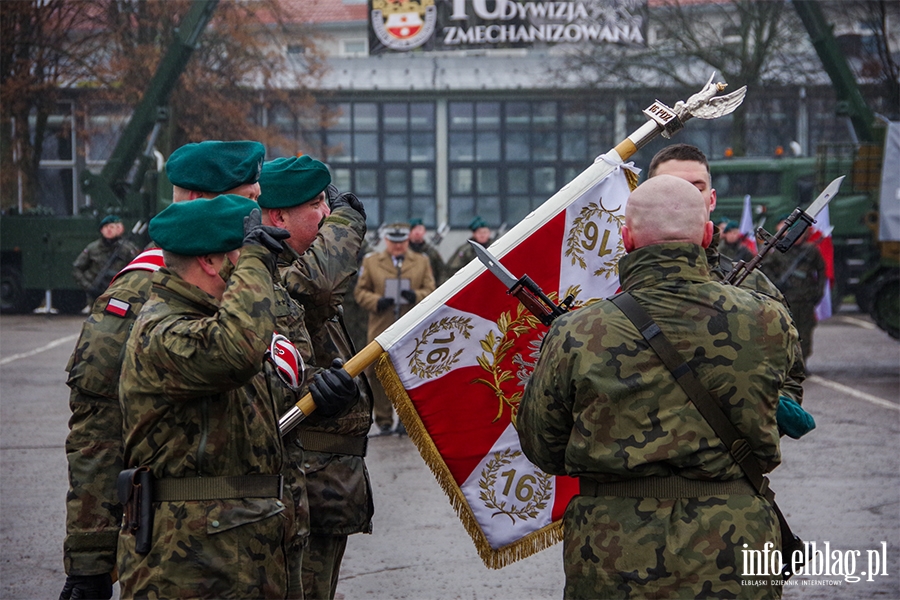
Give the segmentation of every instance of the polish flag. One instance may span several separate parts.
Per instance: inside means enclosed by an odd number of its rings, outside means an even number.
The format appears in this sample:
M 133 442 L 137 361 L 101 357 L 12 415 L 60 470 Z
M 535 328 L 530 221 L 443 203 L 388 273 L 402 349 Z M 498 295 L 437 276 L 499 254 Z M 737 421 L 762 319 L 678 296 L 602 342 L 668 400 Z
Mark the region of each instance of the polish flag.
M 755 227 L 753 222 L 751 204 L 751 197 L 749 194 L 744 196 L 744 201 L 741 219 L 739 229 L 743 236 L 742 244 L 748 248 L 754 255 L 758 253 L 756 239 Z
M 833 228 L 830 224 L 829 208 L 827 205 L 816 217 L 816 222 L 812 227 L 812 232 L 808 241 L 816 244 L 824 259 L 828 284 L 822 299 L 815 309 L 817 321 L 822 321 L 831 317 L 832 313 L 831 291 L 834 285 L 835 276 L 834 269 L 834 254 L 832 238 Z

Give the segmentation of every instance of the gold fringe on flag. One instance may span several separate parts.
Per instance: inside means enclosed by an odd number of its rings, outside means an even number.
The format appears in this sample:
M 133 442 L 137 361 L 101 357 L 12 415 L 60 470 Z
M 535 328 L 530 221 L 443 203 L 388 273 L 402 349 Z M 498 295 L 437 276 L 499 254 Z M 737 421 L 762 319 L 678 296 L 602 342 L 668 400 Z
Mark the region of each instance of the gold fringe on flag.
M 421 420 L 392 363 L 387 351 L 377 360 L 375 371 L 396 410 L 410 437 L 441 487 L 447 495 L 462 524 L 472 539 L 485 566 L 492 569 L 499 569 L 545 549 L 561 541 L 563 536 L 562 521 L 556 521 L 512 543 L 497 549 L 492 548 L 477 521 L 465 497 Z

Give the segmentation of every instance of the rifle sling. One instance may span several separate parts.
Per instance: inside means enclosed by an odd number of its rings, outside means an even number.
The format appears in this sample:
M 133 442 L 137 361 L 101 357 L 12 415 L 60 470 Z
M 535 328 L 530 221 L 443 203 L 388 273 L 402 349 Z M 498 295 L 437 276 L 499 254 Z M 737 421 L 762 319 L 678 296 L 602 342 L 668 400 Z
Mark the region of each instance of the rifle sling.
M 723 441 L 733 457 L 757 492 L 770 502 L 778 518 L 781 530 L 783 547 L 800 540 L 792 532 L 783 515 L 774 500 L 775 494 L 770 488 L 759 464 L 753 456 L 750 445 L 731 422 L 718 403 L 699 380 L 693 370 L 686 362 L 645 309 L 627 292 L 623 292 L 609 299 L 637 328 L 643 337 L 657 354 L 701 414 L 708 422 L 718 437 Z

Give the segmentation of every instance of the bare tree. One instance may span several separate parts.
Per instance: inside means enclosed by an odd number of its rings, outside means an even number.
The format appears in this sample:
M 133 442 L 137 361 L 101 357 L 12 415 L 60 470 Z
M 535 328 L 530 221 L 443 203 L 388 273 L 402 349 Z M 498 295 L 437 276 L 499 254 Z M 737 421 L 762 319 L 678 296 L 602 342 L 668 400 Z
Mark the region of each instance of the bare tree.
M 34 192 L 35 178 L 40 160 L 48 119 L 55 109 L 62 87 L 82 79 L 90 69 L 84 58 L 95 54 L 100 46 L 100 35 L 91 24 L 82 4 L 63 0 L 16 0 L 0 3 L 0 185 L 3 209 L 17 205 L 16 191 L 20 182 L 26 203 L 30 205 Z M 73 39 L 72 32 L 81 32 L 77 39 Z M 28 126 L 31 118 L 33 130 Z
M 566 77 L 589 87 L 611 81 L 649 86 L 667 86 L 696 90 L 714 69 L 733 89 L 746 84 L 752 91 L 770 83 L 801 83 L 810 74 L 809 45 L 789 3 L 778 1 L 732 0 L 717 2 L 692 2 L 688 0 L 661 0 L 650 8 L 647 47 L 582 46 L 566 58 Z M 746 149 L 745 111 L 735 111 L 731 131 L 731 145 L 738 156 Z
M 16 180 L 22 180 L 27 205 L 32 205 L 33 187 L 41 154 L 42 129 L 61 95 L 77 93 L 82 99 L 77 127 L 86 128 L 85 107 L 97 101 L 130 108 L 139 102 L 160 60 L 171 43 L 180 19 L 190 10 L 191 0 L 94 0 L 17 0 L 0 3 L 2 22 L 2 138 L 3 208 L 15 205 Z M 294 146 L 294 140 L 284 140 L 257 119 L 259 107 L 280 101 L 297 113 L 311 111 L 315 102 L 312 93 L 325 70 L 323 57 L 316 49 L 316 34 L 303 26 L 303 4 L 273 0 L 247 2 L 220 1 L 210 23 L 170 98 L 171 116 L 160 146 L 171 150 L 183 144 L 206 139 L 251 139 Z M 287 38 L 306 49 L 298 61 L 287 58 Z M 28 115 L 37 129 L 29 134 Z

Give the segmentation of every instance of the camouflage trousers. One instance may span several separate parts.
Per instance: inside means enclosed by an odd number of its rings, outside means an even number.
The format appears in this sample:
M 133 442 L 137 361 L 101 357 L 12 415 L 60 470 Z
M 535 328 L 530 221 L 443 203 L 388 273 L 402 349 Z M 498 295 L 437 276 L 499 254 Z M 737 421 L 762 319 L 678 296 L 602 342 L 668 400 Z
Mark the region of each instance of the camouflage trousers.
M 334 598 L 339 576 L 340 568 L 347 542 L 348 535 L 322 535 L 310 534 L 309 542 L 303 557 L 303 568 L 302 572 L 303 588 L 306 600 L 330 600 Z
M 122 598 L 285 598 L 288 593 L 287 547 L 290 541 L 286 532 L 293 530 L 292 511 L 285 509 L 285 502 L 267 498 L 230 500 L 162 502 L 155 505 L 152 544 L 148 555 L 135 553 L 135 538 L 131 533 L 120 532 L 118 547 L 118 567 Z
M 762 550 L 766 541 L 780 549 L 780 534 L 775 514 L 768 502 L 759 496 L 733 495 L 681 499 L 625 498 L 575 496 L 568 506 L 564 518 L 564 566 L 566 579 L 564 597 L 568 599 L 689 598 L 721 598 L 776 599 L 781 597 L 780 577 L 753 577 L 743 575 L 745 543 L 749 549 Z

